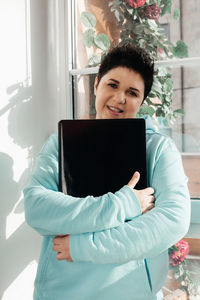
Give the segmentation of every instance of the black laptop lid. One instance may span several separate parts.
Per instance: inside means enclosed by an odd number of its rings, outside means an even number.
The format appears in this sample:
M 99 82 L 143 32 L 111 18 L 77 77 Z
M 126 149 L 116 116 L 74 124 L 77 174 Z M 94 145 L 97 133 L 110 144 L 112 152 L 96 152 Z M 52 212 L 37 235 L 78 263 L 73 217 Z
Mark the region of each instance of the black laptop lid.
M 97 120 L 63 120 L 59 122 L 59 190 L 66 194 L 78 197 L 84 197 L 90 195 L 97 196 L 102 195 L 108 192 L 115 192 L 128 183 L 135 171 L 139 171 L 141 175 L 140 180 L 135 188 L 140 189 L 147 188 L 146 161 L 146 148 L 145 123 L 144 119 L 99 119 Z

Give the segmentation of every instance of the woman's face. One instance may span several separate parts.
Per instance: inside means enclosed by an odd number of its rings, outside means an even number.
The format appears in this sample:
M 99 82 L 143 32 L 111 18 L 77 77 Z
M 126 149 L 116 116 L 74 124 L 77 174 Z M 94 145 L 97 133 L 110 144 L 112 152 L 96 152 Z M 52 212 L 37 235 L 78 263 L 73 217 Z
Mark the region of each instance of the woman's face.
M 102 77 L 98 85 L 97 77 L 94 86 L 94 91 L 96 98 L 96 119 L 127 118 L 131 118 L 135 117 L 143 101 L 144 95 L 144 81 L 140 74 L 136 72 L 125 67 L 117 67 L 112 69 Z

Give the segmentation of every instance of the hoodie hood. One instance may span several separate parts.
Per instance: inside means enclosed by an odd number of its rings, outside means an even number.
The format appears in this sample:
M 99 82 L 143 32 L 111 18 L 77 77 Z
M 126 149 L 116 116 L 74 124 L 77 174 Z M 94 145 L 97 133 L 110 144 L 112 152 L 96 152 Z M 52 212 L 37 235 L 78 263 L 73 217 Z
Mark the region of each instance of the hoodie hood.
M 146 129 L 147 133 L 153 133 L 158 132 L 158 129 L 156 128 L 155 121 L 153 118 L 148 115 L 146 115 L 142 117 L 145 121 L 146 125 Z

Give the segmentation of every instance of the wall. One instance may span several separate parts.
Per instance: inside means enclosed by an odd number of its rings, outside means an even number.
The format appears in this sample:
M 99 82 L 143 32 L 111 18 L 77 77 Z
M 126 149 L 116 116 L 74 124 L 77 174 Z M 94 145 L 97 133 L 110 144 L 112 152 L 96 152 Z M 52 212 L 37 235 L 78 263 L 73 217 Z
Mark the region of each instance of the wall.
M 47 137 L 57 129 L 57 123 L 60 117 L 66 116 L 65 105 L 60 102 L 62 89 L 57 87 L 57 77 L 59 77 L 56 67 L 58 56 L 54 47 L 54 39 L 57 39 L 56 31 L 52 29 L 49 35 L 49 27 L 53 28 L 49 22 L 49 15 L 57 1 L 51 0 L 8 0 L 0 2 L 0 34 L 1 38 L 0 57 L 0 133 L 1 140 L 0 145 L 0 199 L 1 203 L 0 216 L 0 263 L 1 267 L 0 292 L 0 300 L 32 300 L 33 285 L 41 243 L 41 237 L 26 225 L 24 218 L 23 199 L 22 191 L 26 184 L 36 156 Z

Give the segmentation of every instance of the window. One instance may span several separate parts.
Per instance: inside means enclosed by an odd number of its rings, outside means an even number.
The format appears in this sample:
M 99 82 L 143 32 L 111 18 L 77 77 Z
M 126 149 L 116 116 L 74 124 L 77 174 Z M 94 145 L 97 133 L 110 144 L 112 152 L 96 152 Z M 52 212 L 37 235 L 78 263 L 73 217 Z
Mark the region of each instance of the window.
M 172 137 L 181 153 L 185 172 L 189 180 L 189 187 L 191 198 L 192 210 L 190 230 L 186 237 L 190 245 L 190 252 L 188 257 L 190 260 L 189 269 L 191 269 L 194 275 L 193 279 L 198 285 L 200 284 L 198 276 L 199 271 L 199 256 L 200 222 L 199 218 L 200 208 L 200 123 L 199 101 L 200 87 L 200 28 L 199 24 L 200 14 L 200 8 L 195 1 L 173 0 L 172 3 L 171 12 L 164 15 L 159 18 L 159 22 L 167 38 L 175 45 L 177 41 L 182 40 L 188 47 L 188 57 L 184 58 L 176 58 L 170 59 L 164 55 L 156 63 L 156 65 L 165 67 L 170 74 L 173 82 L 173 99 L 172 104 L 173 110 L 184 110 L 184 115 L 178 117 L 174 123 L 167 126 L 161 118 L 159 121 L 159 129 L 164 133 Z M 95 100 L 93 90 L 95 75 L 98 70 L 98 64 L 102 50 L 95 46 L 86 47 L 83 41 L 83 37 L 86 30 L 88 30 L 81 19 L 82 12 L 90 12 L 94 14 L 96 18 L 96 25 L 89 28 L 94 30 L 94 36 L 102 33 L 107 35 L 112 45 L 120 43 L 120 33 L 118 27 L 118 15 L 111 7 L 109 3 L 114 3 L 119 6 L 126 1 L 120 0 L 114 0 L 110 1 L 104 0 L 71 0 L 73 8 L 72 11 L 72 68 L 70 72 L 72 80 L 73 92 L 73 116 L 75 119 L 84 118 L 95 118 Z M 166 291 L 169 291 L 169 280 L 166 284 Z
M 200 12 L 200 8 L 196 7 L 195 2 L 174 0 L 170 11 L 174 12 L 160 17 L 159 21 L 164 32 L 170 41 L 175 44 L 179 40 L 183 40 L 188 47 L 188 58 L 178 59 L 174 58 L 172 60 L 165 58 L 163 60 L 156 62 L 157 66 L 162 65 L 168 69 L 168 72 L 172 74 L 173 86 L 173 109 L 183 109 L 185 113 L 182 117 L 178 117 L 175 123 L 167 127 L 160 124 L 160 130 L 169 135 L 174 139 L 178 148 L 182 153 L 183 162 L 186 174 L 189 178 L 189 185 L 191 198 L 200 198 L 200 160 L 200 124 L 199 120 L 200 114 L 198 109 L 200 86 L 200 73 L 199 69 L 200 61 L 200 39 L 198 38 L 200 31 L 198 23 Z M 73 96 L 74 118 L 95 118 L 95 100 L 93 92 L 94 79 L 98 69 L 95 63 L 98 64 L 102 50 L 94 46 L 86 47 L 83 41 L 83 35 L 88 28 L 85 27 L 81 17 L 82 12 L 91 12 L 96 18 L 96 26 L 89 28 L 95 31 L 95 35 L 104 33 L 109 37 L 111 44 L 118 44 L 120 36 L 116 14 L 112 10 L 108 4 L 108 1 L 96 1 L 86 0 L 76 1 L 74 0 L 72 13 L 73 25 L 73 34 L 72 38 L 73 52 L 73 60 L 71 73 L 73 81 Z M 181 16 L 178 21 L 179 11 Z M 115 0 L 116 4 L 120 0 Z

